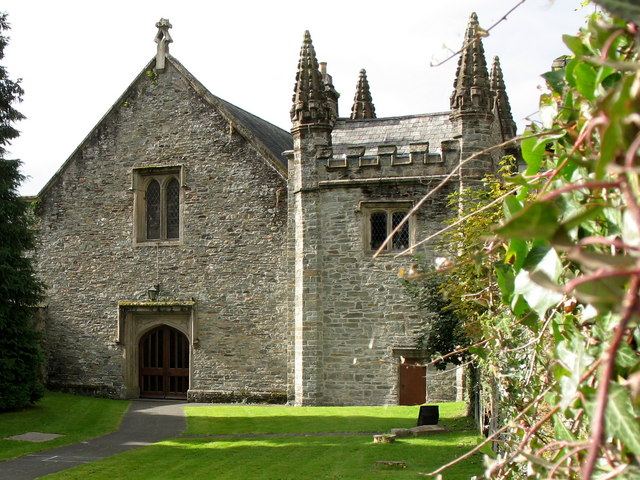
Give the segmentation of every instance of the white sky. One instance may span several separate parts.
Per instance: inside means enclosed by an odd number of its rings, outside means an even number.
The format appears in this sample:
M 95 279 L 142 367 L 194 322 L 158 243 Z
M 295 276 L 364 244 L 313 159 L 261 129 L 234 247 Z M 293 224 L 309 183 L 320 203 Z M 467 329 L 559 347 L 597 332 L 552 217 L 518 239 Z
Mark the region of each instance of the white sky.
M 476 10 L 481 27 L 489 28 L 520 0 L 319 0 L 223 0 L 111 0 L 102 2 L 83 0 L 3 0 L 0 9 L 9 13 L 10 41 L 3 61 L 12 79 L 22 78 L 24 101 L 17 107 L 28 119 L 16 124 L 22 135 L 10 145 L 8 157 L 23 160 L 23 173 L 28 176 L 21 189 L 22 195 L 36 195 L 155 54 L 155 23 L 163 16 L 173 24 L 171 54 L 196 76 L 212 93 L 285 129 L 290 129 L 289 112 L 299 52 L 305 30 L 310 30 L 319 61 L 326 61 L 340 98 L 340 116 L 349 116 L 359 70 L 366 68 L 378 117 L 447 111 L 457 59 L 435 69 L 429 66 L 432 60 L 448 57 L 446 49 L 459 50 L 470 13 Z M 536 111 L 542 81 L 539 75 L 548 70 L 553 59 L 567 52 L 560 38 L 563 33 L 575 34 L 590 10 L 578 10 L 578 0 L 527 0 L 483 41 L 489 65 L 494 55 L 499 55 L 514 116 L 520 132 L 528 122 L 524 118 Z

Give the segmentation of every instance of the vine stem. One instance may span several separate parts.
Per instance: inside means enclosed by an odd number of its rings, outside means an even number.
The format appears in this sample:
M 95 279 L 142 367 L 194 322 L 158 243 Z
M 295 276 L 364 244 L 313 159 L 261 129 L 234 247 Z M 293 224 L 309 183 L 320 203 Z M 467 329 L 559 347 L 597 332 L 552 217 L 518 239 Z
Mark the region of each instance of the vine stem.
M 373 255 L 372 258 L 376 259 L 387 246 L 397 232 L 408 222 L 409 218 L 417 212 L 426 202 L 430 198 L 453 178 L 458 176 L 458 172 L 462 169 L 463 166 L 489 152 L 500 149 L 526 139 L 542 137 L 562 132 L 562 130 L 550 130 L 516 137 L 496 145 L 494 145 L 474 154 L 459 162 L 446 176 L 415 205 L 391 232 Z M 408 250 L 412 250 L 411 246 Z
M 615 182 L 609 181 L 595 181 L 591 182 L 587 182 L 579 184 L 568 185 L 564 187 L 555 190 L 545 195 L 537 201 L 544 202 L 553 199 L 560 196 L 565 193 L 572 191 L 584 189 L 607 188 L 619 188 L 621 184 L 620 180 Z
M 588 453 L 581 475 L 582 480 L 591 480 L 600 449 L 600 445 L 604 436 L 605 413 L 610 385 L 615 369 L 615 357 L 631 317 L 638 307 L 638 291 L 640 287 L 640 275 L 636 274 L 631 277 L 631 283 L 629 289 L 626 293 L 623 302 L 623 315 L 615 331 L 613 339 L 603 356 L 602 373 L 599 383 L 595 408 L 592 420 L 592 431 Z
M 476 210 L 468 214 L 431 235 L 421 240 L 412 246 L 412 249 L 424 244 L 448 231 L 454 227 L 465 222 L 470 218 L 494 206 L 503 201 L 507 197 L 512 195 L 518 191 L 520 187 L 517 187 L 507 192 L 491 202 Z M 412 250 L 410 248 L 395 255 L 395 258 L 406 254 Z
M 544 396 L 556 386 L 557 382 L 554 382 L 549 385 L 516 416 L 512 421 L 496 431 L 475 447 L 465 454 L 429 473 L 419 473 L 423 476 L 434 476 L 469 457 L 491 442 L 501 434 L 506 431 L 518 422 L 532 407 L 537 406 Z
M 487 29 L 485 30 L 483 35 L 477 34 L 473 41 L 481 36 L 488 36 L 490 31 L 502 22 L 507 20 L 508 15 L 509 15 L 524 3 L 527 0 L 520 0 L 516 5 L 511 8 L 508 12 L 501 16 L 501 18 Z M 438 67 L 446 63 L 464 51 L 472 42 L 470 42 L 462 46 L 461 50 L 456 51 L 444 60 L 438 63 L 430 65 L 432 67 Z
M 619 270 L 609 271 L 601 269 L 597 270 L 594 274 L 586 276 L 578 277 L 564 285 L 562 289 L 565 293 L 569 293 L 579 286 L 585 283 L 592 282 L 592 281 L 625 276 L 631 276 L 631 278 L 637 277 L 640 273 L 640 268 L 632 270 Z

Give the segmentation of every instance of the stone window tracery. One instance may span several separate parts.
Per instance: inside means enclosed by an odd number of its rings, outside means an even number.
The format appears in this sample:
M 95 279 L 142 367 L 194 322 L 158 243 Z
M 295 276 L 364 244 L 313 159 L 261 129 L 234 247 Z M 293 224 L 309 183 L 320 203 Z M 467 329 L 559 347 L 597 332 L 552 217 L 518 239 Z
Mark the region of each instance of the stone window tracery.
M 160 239 L 160 222 L 161 200 L 161 194 L 159 182 L 154 179 L 149 184 L 146 190 L 146 227 L 147 232 L 146 237 L 148 239 Z
M 181 204 L 181 167 L 145 167 L 134 170 L 133 181 L 135 196 L 134 214 L 135 242 L 139 244 L 149 243 L 168 242 L 172 243 L 181 240 L 182 223 Z
M 364 229 L 364 239 L 365 249 L 369 251 L 377 251 L 391 233 L 402 221 L 412 206 L 406 202 L 399 202 L 397 203 L 373 203 L 364 205 L 365 218 Z M 411 244 L 413 222 L 410 218 L 393 236 L 390 242 L 385 246 L 384 251 L 398 251 L 410 248 Z

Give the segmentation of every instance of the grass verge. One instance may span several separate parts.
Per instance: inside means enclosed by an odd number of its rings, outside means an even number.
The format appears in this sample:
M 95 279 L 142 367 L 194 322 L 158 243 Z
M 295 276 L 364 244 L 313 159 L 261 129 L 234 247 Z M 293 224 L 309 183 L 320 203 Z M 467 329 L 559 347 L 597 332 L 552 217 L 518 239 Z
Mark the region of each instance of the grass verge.
M 129 405 L 129 401 L 123 401 L 85 397 L 53 392 L 47 392 L 42 400 L 35 405 L 18 411 L 0 413 L 0 461 L 13 458 L 27 454 L 75 443 L 111 432 L 117 429 L 121 419 Z M 6 437 L 25 433 L 36 432 L 61 434 L 65 436 L 49 441 L 39 443 L 11 440 L 5 440 Z
M 235 480 L 248 478 L 259 480 L 339 479 L 343 480 L 380 479 L 416 479 L 419 472 L 428 472 L 466 452 L 480 440 L 464 415 L 464 403 L 454 404 L 441 404 L 441 424 L 449 425 L 452 431 L 419 438 L 402 438 L 391 444 L 374 444 L 370 435 L 313 436 L 246 438 L 178 438 L 169 440 L 46 477 L 50 480 L 93 480 L 178 479 L 187 477 L 193 479 Z M 215 406 L 211 407 L 186 407 L 189 423 L 188 435 L 224 435 L 341 432 L 359 432 L 386 431 L 395 428 L 415 426 L 419 407 L 292 407 Z M 482 471 L 482 456 L 477 454 L 448 471 L 443 476 L 448 480 L 465 480 Z M 375 461 L 391 461 L 404 462 L 408 468 L 400 469 L 376 466 Z
M 293 407 L 271 406 L 209 406 L 205 407 L 187 406 L 185 410 L 188 418 L 188 427 L 185 434 L 194 435 L 214 435 L 296 433 L 386 432 L 393 428 L 408 428 L 416 426 L 419 408 L 416 406 L 354 407 Z M 465 406 L 464 402 L 440 404 L 440 424 L 453 429 L 468 429 L 472 426 L 464 416 Z

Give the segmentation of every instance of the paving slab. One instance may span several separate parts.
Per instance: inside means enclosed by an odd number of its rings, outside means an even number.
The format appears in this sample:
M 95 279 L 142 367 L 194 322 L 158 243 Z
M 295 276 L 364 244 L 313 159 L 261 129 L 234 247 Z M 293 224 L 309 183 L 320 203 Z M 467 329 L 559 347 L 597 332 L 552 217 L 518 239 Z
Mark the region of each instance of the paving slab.
M 176 437 L 186 429 L 186 419 L 184 413 L 185 402 L 146 400 L 133 400 L 121 423 L 120 429 L 109 434 L 79 443 L 23 456 L 16 459 L 0 462 L 0 479 L 15 480 L 33 480 L 43 476 L 95 461 L 129 450 L 152 444 L 168 438 Z
M 26 433 L 18 435 L 7 437 L 4 439 L 11 440 L 22 441 L 39 443 L 48 441 L 57 438 L 64 436 L 64 435 L 50 433 L 34 432 L 26 432 Z

